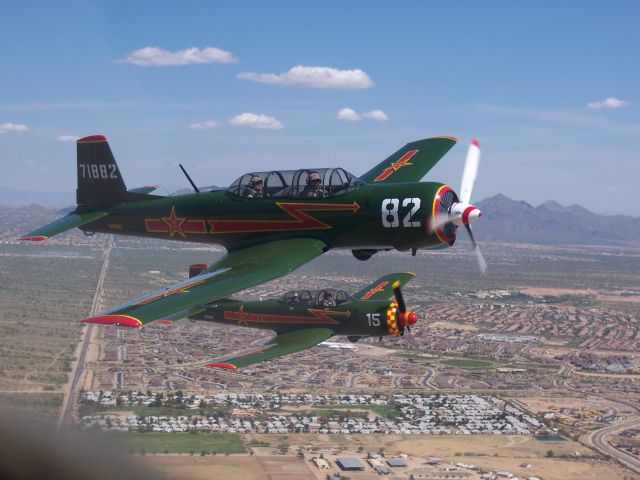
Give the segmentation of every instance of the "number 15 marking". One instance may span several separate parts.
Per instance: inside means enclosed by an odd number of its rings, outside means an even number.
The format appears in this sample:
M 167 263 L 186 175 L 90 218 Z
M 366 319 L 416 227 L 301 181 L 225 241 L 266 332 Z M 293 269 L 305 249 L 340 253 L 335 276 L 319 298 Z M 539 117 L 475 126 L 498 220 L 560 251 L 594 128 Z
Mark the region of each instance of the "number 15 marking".
M 400 200 L 396 198 L 382 200 L 381 208 L 382 223 L 385 228 L 395 228 L 400 226 L 399 215 L 399 210 Z M 403 227 L 420 227 L 422 223 L 418 220 L 412 220 L 420 208 L 421 202 L 420 198 L 405 198 L 402 202 L 402 207 L 405 208 L 411 206 L 410 210 L 404 217 L 402 221 Z

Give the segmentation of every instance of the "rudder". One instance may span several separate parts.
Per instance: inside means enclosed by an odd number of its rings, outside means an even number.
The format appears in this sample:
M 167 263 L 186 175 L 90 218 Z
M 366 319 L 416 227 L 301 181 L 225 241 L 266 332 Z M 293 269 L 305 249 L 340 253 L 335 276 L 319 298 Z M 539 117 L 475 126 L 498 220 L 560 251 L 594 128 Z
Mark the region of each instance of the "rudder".
M 102 135 L 94 135 L 78 139 L 77 144 L 77 187 L 76 194 L 78 209 L 98 209 L 111 206 L 127 200 L 127 189 L 109 145 L 106 137 Z

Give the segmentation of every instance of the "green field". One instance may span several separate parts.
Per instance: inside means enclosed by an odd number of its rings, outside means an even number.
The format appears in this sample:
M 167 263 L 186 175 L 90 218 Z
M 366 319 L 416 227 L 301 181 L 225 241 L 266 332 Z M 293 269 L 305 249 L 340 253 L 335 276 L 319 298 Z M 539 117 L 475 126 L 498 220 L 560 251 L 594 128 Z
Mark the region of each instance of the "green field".
M 477 359 L 466 359 L 460 358 L 458 359 L 445 359 L 440 361 L 440 363 L 447 365 L 464 369 L 480 369 L 492 367 L 493 363 L 489 361 Z
M 123 412 L 132 412 L 136 416 L 140 416 L 144 417 L 151 416 L 172 416 L 201 417 L 200 409 L 187 409 L 171 406 L 163 406 L 159 407 L 135 406 L 120 406 L 108 408 L 101 407 L 96 413 L 90 413 L 99 415 L 120 414 Z M 231 413 L 233 407 L 225 406 L 205 407 L 204 412 L 204 416 L 220 416 Z
M 371 411 L 385 418 L 394 418 L 399 415 L 399 408 L 395 405 L 329 405 L 327 406 L 318 406 L 301 413 L 304 413 L 310 416 L 315 416 L 326 417 L 343 415 L 348 411 Z
M 203 433 L 196 434 L 184 433 L 130 433 L 121 435 L 123 443 L 129 446 L 132 452 L 136 453 L 141 452 L 143 448 L 146 454 L 160 453 L 188 453 L 192 452 L 199 454 L 203 451 L 210 453 L 222 454 L 231 453 L 247 453 L 244 445 L 239 435 L 228 433 L 213 433 L 209 434 Z

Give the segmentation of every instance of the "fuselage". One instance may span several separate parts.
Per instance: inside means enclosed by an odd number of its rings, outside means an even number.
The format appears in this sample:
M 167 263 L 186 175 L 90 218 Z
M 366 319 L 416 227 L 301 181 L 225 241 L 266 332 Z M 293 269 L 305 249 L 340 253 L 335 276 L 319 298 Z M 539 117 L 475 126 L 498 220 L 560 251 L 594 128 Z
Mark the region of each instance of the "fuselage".
M 121 204 L 109 209 L 109 215 L 81 227 L 86 233 L 97 232 L 140 236 L 191 242 L 220 244 L 230 250 L 278 239 L 296 237 L 310 237 L 320 239 L 330 248 L 361 248 L 406 250 L 416 248 L 431 248 L 454 244 L 455 232 L 445 232 L 442 228 L 432 233 L 429 227 L 431 219 L 441 207 L 443 192 L 452 190 L 440 183 L 427 182 L 392 184 L 363 184 L 345 193 L 328 198 L 271 197 L 259 198 L 247 198 L 222 190 L 169 197 L 150 196 L 149 200 Z
M 330 329 L 337 335 L 360 336 L 383 336 L 391 334 L 387 324 L 387 313 L 391 307 L 391 301 L 354 301 L 337 306 L 295 305 L 286 304 L 279 300 L 252 301 L 246 302 L 226 301 L 222 300 L 206 306 L 204 311 L 189 317 L 195 320 L 272 330 L 281 333 L 302 328 L 324 327 Z

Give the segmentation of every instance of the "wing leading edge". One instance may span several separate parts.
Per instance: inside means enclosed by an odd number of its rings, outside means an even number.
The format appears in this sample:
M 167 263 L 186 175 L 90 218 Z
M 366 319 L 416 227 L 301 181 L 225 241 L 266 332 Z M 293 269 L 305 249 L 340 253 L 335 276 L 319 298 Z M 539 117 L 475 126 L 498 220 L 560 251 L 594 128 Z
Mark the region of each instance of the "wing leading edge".
M 279 334 L 263 345 L 251 350 L 230 355 L 232 356 L 223 357 L 214 362 L 206 364 L 207 367 L 224 368 L 232 370 L 292 353 L 312 347 L 330 338 L 333 334 L 332 329 L 319 327 L 321 328 L 305 328 Z
M 261 244 L 232 251 L 200 274 L 171 286 L 137 298 L 101 313 L 97 316 L 84 319 L 83 323 L 111 324 L 135 327 L 160 319 L 176 320 L 198 312 L 203 305 L 249 287 L 286 275 L 311 260 L 322 254 L 326 247 L 325 243 L 319 240 L 306 238 L 296 238 Z

